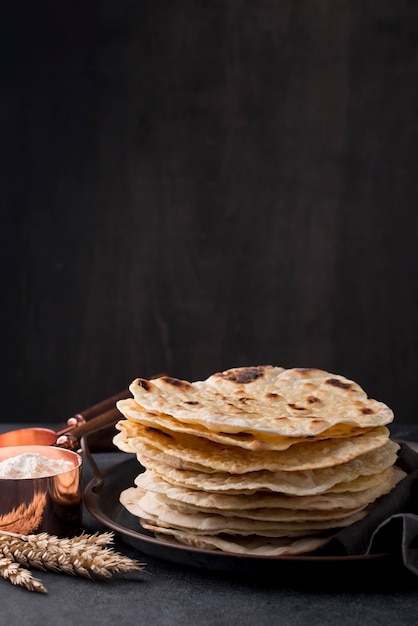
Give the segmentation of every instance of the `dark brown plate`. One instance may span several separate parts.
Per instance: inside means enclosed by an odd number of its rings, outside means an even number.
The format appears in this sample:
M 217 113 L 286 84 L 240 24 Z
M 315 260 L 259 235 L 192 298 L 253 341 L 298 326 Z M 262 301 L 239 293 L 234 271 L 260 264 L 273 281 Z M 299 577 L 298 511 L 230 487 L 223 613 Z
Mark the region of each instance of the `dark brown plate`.
M 97 520 L 114 531 L 129 545 L 146 555 L 183 565 L 230 573 L 260 575 L 284 575 L 287 582 L 294 575 L 304 578 L 324 574 L 334 576 L 341 570 L 345 579 L 351 570 L 357 575 L 368 576 L 375 571 L 381 573 L 382 569 L 391 566 L 393 575 L 394 557 L 388 554 L 357 555 L 347 556 L 322 556 L 310 555 L 267 557 L 239 555 L 212 550 L 194 548 L 156 538 L 155 536 L 141 527 L 137 518 L 129 513 L 119 502 L 119 494 L 133 483 L 141 468 L 135 457 L 113 466 L 101 474 L 101 480 L 94 479 L 90 481 L 85 490 L 85 503 L 88 510 Z

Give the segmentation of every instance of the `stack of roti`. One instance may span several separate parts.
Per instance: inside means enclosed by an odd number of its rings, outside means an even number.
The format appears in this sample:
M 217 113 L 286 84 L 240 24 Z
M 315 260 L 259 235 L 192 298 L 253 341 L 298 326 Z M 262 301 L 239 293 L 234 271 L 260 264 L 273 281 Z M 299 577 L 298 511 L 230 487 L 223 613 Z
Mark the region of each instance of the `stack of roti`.
M 119 495 L 124 507 L 138 519 L 143 528 L 174 543 L 231 553 L 265 556 L 293 555 L 312 552 L 324 544 L 340 529 L 362 519 L 381 498 L 392 490 L 405 474 L 396 464 L 399 446 L 391 437 L 387 426 L 394 418 L 392 410 L 382 402 L 369 398 L 358 384 L 342 376 L 311 368 L 285 368 L 268 365 L 236 368 L 213 374 L 205 380 L 190 382 L 166 376 L 154 379 L 137 378 L 129 387 L 133 397 L 118 402 L 117 406 L 123 417 L 118 423 L 114 443 L 121 451 L 136 454 L 140 467 L 134 484 Z

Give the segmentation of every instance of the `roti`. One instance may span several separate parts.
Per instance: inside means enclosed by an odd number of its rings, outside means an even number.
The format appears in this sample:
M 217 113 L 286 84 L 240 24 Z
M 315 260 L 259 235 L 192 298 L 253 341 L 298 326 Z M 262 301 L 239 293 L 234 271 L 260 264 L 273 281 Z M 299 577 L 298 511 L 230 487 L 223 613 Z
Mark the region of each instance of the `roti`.
M 191 531 L 195 534 L 210 534 L 251 535 L 255 534 L 268 537 L 295 537 L 318 533 L 324 530 L 345 527 L 361 519 L 368 513 L 364 510 L 358 511 L 342 517 L 330 519 L 291 521 L 278 521 L 246 519 L 241 517 L 228 517 L 223 515 L 202 513 L 185 513 L 166 505 L 153 492 L 144 492 L 137 488 L 129 488 L 121 492 L 120 500 L 130 513 L 140 518 L 142 524 L 145 528 L 148 523 L 165 528 L 172 528 Z
M 393 419 L 393 412 L 386 404 L 370 398 L 358 384 L 342 376 L 311 368 L 297 368 L 287 369 L 268 365 L 264 366 L 236 368 L 217 373 L 202 381 L 190 382 L 166 376 L 150 380 L 139 378 L 134 380 L 129 387 L 137 404 L 147 410 L 162 412 L 184 423 L 198 424 L 212 431 L 230 433 L 246 432 L 257 436 L 261 434 L 298 437 L 318 434 L 338 424 L 365 427 L 373 427 L 390 423 Z
M 243 511 L 259 509 L 285 509 L 290 511 L 299 510 L 304 512 L 309 511 L 349 510 L 366 506 L 392 490 L 400 480 L 404 478 L 405 474 L 400 468 L 393 466 L 380 474 L 379 482 L 370 486 L 366 484 L 365 488 L 357 491 L 329 491 L 316 495 L 295 496 L 262 491 L 241 495 L 214 493 L 173 485 L 151 471 L 147 470 L 136 477 L 135 484 L 144 490 L 159 494 L 177 506 L 182 505 L 201 510 L 218 511 Z
M 396 462 L 399 445 L 395 442 L 390 440 L 385 446 L 371 451 L 344 464 L 334 467 L 292 472 L 288 471 L 273 472 L 266 470 L 250 472 L 240 475 L 234 475 L 224 472 L 210 473 L 173 467 L 165 463 L 158 458 L 141 455 L 140 462 L 144 467 L 151 470 L 169 482 L 178 485 L 213 493 L 253 493 L 260 490 L 284 493 L 290 495 L 312 495 L 326 492 L 340 483 L 347 483 L 360 477 L 379 474 L 390 467 Z
M 208 440 L 227 445 L 232 445 L 251 450 L 284 450 L 296 443 L 334 438 L 352 437 L 372 429 L 373 426 L 363 427 L 347 424 L 337 424 L 316 435 L 300 436 L 289 436 L 261 433 L 254 434 L 249 432 L 228 433 L 210 430 L 197 423 L 184 423 L 165 413 L 143 409 L 132 397 L 117 402 L 117 407 L 126 419 L 118 423 L 117 427 L 124 430 L 128 437 L 135 437 L 140 430 L 142 426 L 156 428 L 168 434 L 179 433 L 203 437 Z
M 113 442 L 121 450 L 137 457 L 138 473 L 133 485 L 120 492 L 120 502 L 145 529 L 168 542 L 209 550 L 265 556 L 291 555 L 311 552 L 324 545 L 338 530 L 364 518 L 407 474 L 396 465 L 400 447 L 390 436 L 388 425 L 394 418 L 392 410 L 384 403 L 369 397 L 357 383 L 343 376 L 312 368 L 286 368 L 270 365 L 234 368 L 213 374 L 206 379 L 192 382 L 168 376 L 152 379 L 136 378 L 129 387 L 133 397 L 116 402 L 121 416 Z
M 154 428 L 144 427 L 137 429 L 135 437 L 127 437 L 127 444 L 132 452 L 149 456 L 157 454 L 167 464 L 179 467 L 179 461 L 184 469 L 197 469 L 201 471 L 220 471 L 238 474 L 266 469 L 273 471 L 285 471 L 308 470 L 323 467 L 330 467 L 345 463 L 369 451 L 386 445 L 389 440 L 389 430 L 383 425 L 351 438 L 329 439 L 312 442 L 303 442 L 295 444 L 286 450 L 280 451 L 270 450 L 258 451 L 244 450 L 235 446 L 226 446 L 201 437 L 176 433 L 169 434 Z
M 312 552 L 323 546 L 329 541 L 329 537 L 318 537 L 306 536 L 302 538 L 270 538 L 255 536 L 246 537 L 241 536 L 197 535 L 183 531 L 158 527 L 147 524 L 147 529 L 154 532 L 156 536 L 166 542 L 170 541 L 175 545 L 183 544 L 201 550 L 219 550 L 229 553 L 262 557 L 294 556 Z

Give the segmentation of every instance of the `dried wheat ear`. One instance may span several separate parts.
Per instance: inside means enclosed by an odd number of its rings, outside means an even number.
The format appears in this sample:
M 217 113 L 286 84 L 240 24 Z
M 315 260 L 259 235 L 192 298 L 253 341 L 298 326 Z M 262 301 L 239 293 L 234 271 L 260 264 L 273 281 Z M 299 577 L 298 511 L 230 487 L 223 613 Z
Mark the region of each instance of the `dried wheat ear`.
M 28 568 L 34 568 L 40 570 L 49 570 L 92 579 L 99 579 L 110 578 L 112 574 L 133 571 L 143 571 L 144 565 L 115 551 L 111 546 L 115 535 L 110 532 L 89 534 L 84 533 L 71 538 L 62 538 L 46 533 L 25 535 L 0 530 L 0 576 L 15 585 L 22 586 L 31 591 L 47 593 L 46 589 L 40 580 L 34 578 Z

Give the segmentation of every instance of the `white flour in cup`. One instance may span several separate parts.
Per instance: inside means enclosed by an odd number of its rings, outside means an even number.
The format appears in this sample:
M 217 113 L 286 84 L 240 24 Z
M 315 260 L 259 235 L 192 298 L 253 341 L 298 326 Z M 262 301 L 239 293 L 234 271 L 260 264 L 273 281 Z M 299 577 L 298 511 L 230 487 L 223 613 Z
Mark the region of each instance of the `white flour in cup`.
M 53 459 L 37 453 L 25 453 L 0 461 L 0 478 L 16 479 L 33 478 L 39 478 L 59 474 L 70 470 L 74 467 L 72 462 L 61 459 Z

